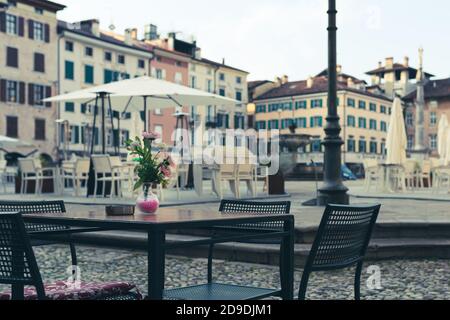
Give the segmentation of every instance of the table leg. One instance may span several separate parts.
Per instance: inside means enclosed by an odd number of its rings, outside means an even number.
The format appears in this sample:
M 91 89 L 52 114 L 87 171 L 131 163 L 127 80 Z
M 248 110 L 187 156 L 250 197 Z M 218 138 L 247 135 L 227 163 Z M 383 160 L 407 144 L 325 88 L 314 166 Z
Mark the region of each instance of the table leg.
M 292 219 L 286 220 L 284 226 L 284 231 L 288 233 L 288 235 L 284 236 L 282 241 L 281 248 L 281 257 L 280 261 L 281 265 L 281 291 L 282 289 L 281 297 L 285 300 L 293 300 L 294 282 L 294 222 L 293 217 Z
M 162 300 L 164 287 L 165 277 L 165 231 L 155 230 L 148 233 L 148 300 Z
M 12 273 L 18 278 L 23 278 L 24 270 L 24 252 L 16 247 L 14 247 L 12 252 L 12 256 L 13 260 L 17 262 L 13 263 L 13 268 Z M 11 296 L 12 300 L 24 300 L 24 284 L 23 284 L 17 283 L 19 284 L 13 284 L 11 287 Z

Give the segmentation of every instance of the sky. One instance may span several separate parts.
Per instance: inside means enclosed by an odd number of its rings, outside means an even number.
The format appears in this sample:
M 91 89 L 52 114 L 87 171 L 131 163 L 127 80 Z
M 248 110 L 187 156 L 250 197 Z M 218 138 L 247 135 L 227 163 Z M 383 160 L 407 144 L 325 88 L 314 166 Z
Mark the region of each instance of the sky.
M 158 26 L 158 30 L 163 36 L 170 32 L 179 32 L 178 37 L 186 39 L 195 38 L 204 58 L 220 61 L 224 58 L 227 64 L 250 72 L 249 80 L 272 80 L 277 76 L 288 75 L 290 80 L 301 80 L 317 74 L 327 67 L 327 9 L 328 1 L 324 0 L 163 0 L 54 0 L 68 7 L 59 13 L 58 18 L 70 22 L 93 18 L 99 19 L 103 30 L 114 24 L 115 32 L 123 33 L 126 28 L 137 28 L 142 36 L 144 25 L 152 23 Z M 338 63 L 342 65 L 343 72 L 367 79 L 365 72 L 377 68 L 378 62 L 393 56 L 395 60 L 402 63 L 404 56 L 409 56 L 411 66 L 417 66 L 419 47 L 424 47 L 424 68 L 438 78 L 450 77 L 450 42 L 448 36 L 450 29 L 450 0 L 337 0 L 338 16 Z

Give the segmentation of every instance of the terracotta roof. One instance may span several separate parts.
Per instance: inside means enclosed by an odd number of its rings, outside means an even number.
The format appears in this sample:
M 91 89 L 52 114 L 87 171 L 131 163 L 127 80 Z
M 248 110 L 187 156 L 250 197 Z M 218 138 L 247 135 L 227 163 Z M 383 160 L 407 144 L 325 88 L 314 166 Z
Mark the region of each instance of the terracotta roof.
M 367 82 L 365 80 L 359 79 L 355 77 L 345 73 L 339 73 L 337 74 L 338 78 L 341 77 L 345 79 L 351 78 L 355 84 L 363 83 L 367 84 Z M 315 76 L 318 77 L 324 76 L 327 77 L 328 75 L 328 69 L 324 69 L 322 72 Z
M 248 84 L 248 89 L 251 90 L 263 84 L 270 83 L 272 82 L 268 80 L 258 80 L 256 81 L 249 81 Z
M 205 58 L 197 59 L 194 58 L 193 60 L 195 60 L 206 63 L 212 65 L 216 66 L 217 67 L 226 68 L 249 74 L 249 72 L 245 71 L 244 70 L 233 67 L 230 66 L 225 64 L 213 61 Z
M 447 79 L 430 80 L 426 83 L 425 88 L 425 99 L 445 98 L 444 97 L 450 98 L 450 78 L 445 78 Z M 412 101 L 416 98 L 417 94 L 417 90 L 415 90 L 406 96 L 402 100 L 408 101 Z
M 17 0 L 17 1 L 28 5 L 33 6 L 47 10 L 52 12 L 56 12 L 65 8 L 66 8 L 66 6 L 55 2 L 43 0 Z
M 411 78 L 415 78 L 417 73 L 417 69 L 408 66 L 408 67 L 402 64 L 396 63 L 394 63 L 392 68 L 381 67 L 370 71 L 366 72 L 367 75 L 377 75 L 382 74 L 393 71 L 400 71 L 398 72 L 405 71 L 409 71 L 410 75 Z M 428 78 L 435 77 L 432 74 L 425 72 L 426 77 Z
M 313 86 L 308 88 L 306 80 L 291 82 L 289 82 L 271 90 L 270 90 L 255 98 L 255 100 L 261 100 L 277 98 L 296 96 L 306 95 L 311 94 L 328 92 L 328 79 L 324 76 L 314 78 Z M 366 91 L 348 87 L 346 82 L 338 82 L 337 86 L 338 92 L 343 90 L 376 98 L 382 99 L 388 101 L 392 101 L 392 100 L 382 95 L 377 94 Z

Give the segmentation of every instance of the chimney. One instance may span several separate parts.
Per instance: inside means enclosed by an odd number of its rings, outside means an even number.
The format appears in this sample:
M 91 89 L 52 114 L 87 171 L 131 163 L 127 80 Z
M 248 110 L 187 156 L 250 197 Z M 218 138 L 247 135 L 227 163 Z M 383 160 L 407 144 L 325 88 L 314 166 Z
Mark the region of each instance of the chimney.
M 275 87 L 280 87 L 282 83 L 282 79 L 279 77 L 275 77 L 274 81 Z
M 130 45 L 132 45 L 133 41 L 132 35 L 133 31 L 133 29 L 129 29 L 131 28 L 125 30 L 125 38 L 124 40 L 125 44 Z
M 199 47 L 195 48 L 194 54 L 194 58 L 200 60 L 202 55 L 201 54 L 201 48 L 197 48 Z
M 409 67 L 409 58 L 410 57 L 406 56 L 404 58 L 404 65 L 405 67 Z
M 385 65 L 387 69 L 393 68 L 394 61 L 393 57 L 389 57 L 385 59 Z
M 287 75 L 283 75 L 281 79 L 281 84 L 285 84 L 289 82 L 289 77 Z
M 225 58 L 223 58 L 222 61 L 222 65 L 225 65 Z
M 337 73 L 340 74 L 342 73 L 342 65 L 338 64 L 337 67 Z
M 152 24 L 148 24 L 144 26 L 144 39 L 147 40 L 157 40 L 159 37 L 157 31 L 157 26 Z
M 350 76 L 347 80 L 347 87 L 352 88 L 354 87 L 354 82 L 352 78 Z
M 84 20 L 79 22 L 79 24 L 82 30 L 90 33 L 97 37 L 101 36 L 100 35 L 100 31 L 99 20 L 95 19 L 90 19 L 88 20 Z
M 132 40 L 137 40 L 138 36 L 138 29 L 136 28 L 132 28 L 131 31 L 131 36 Z
M 313 77 L 309 76 L 307 80 L 307 88 L 312 88 L 314 84 L 314 80 Z
M 383 66 L 382 62 L 380 60 L 378 63 L 378 68 L 382 68 Z

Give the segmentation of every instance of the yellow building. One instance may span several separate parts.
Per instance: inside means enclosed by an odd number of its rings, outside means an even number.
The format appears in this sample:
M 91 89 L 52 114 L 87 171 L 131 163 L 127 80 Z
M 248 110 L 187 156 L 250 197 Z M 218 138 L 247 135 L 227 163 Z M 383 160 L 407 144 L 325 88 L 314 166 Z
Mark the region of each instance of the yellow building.
M 256 106 L 255 123 L 255 130 L 265 129 L 269 130 L 278 129 L 283 133 L 290 133 L 290 126 L 295 125 L 297 133 L 312 135 L 313 143 L 300 153 L 300 162 L 308 162 L 312 159 L 318 162 L 323 162 L 323 149 L 321 142 L 325 135 L 324 130 L 327 112 L 328 81 L 325 71 L 317 76 L 301 81 L 289 82 L 287 77 L 279 78 L 272 82 L 271 89 L 267 87 L 267 82 L 259 82 L 268 88 L 262 93 L 257 91 L 257 86 L 252 85 L 252 95 L 253 102 Z M 343 151 L 345 163 L 361 163 L 364 157 L 381 157 L 384 153 L 389 117 L 392 101 L 384 96 L 371 93 L 365 90 L 365 82 L 340 72 L 338 79 L 338 111 L 342 128 L 342 136 L 345 143 Z

